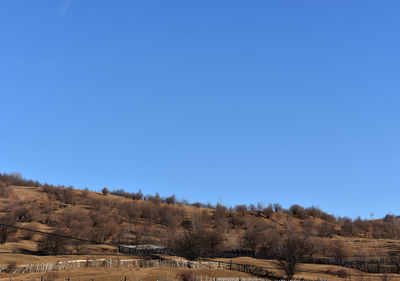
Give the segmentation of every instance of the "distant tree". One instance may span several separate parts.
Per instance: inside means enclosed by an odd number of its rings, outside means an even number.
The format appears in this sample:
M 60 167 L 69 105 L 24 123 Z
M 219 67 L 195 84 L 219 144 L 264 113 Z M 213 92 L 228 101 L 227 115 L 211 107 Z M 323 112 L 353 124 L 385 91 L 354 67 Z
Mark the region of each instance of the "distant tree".
M 297 204 L 293 204 L 289 209 L 290 213 L 293 215 L 303 219 L 306 218 L 307 214 L 306 210 L 301 206 Z
M 105 196 L 109 194 L 109 191 L 107 187 L 104 187 L 102 190 L 102 194 Z
M 244 214 L 248 209 L 247 206 L 243 204 L 244 205 L 236 205 L 235 207 L 235 211 L 242 214 L 243 216 Z
M 129 223 L 133 223 L 135 225 L 137 224 L 139 217 L 140 213 L 140 209 L 137 203 L 138 202 L 132 201 L 128 201 L 130 202 L 126 202 L 121 205 L 120 212 L 121 215 L 128 219 Z
M 225 219 L 227 210 L 226 207 L 220 204 L 217 204 L 217 205 L 214 212 L 214 223 L 215 227 L 219 232 L 224 233 L 226 229 L 226 221 Z
M 137 193 L 133 193 L 133 199 L 136 200 L 143 200 L 143 194 L 141 190 L 140 189 Z
M 174 248 L 177 254 L 189 260 L 195 260 L 199 258 L 201 256 L 202 248 L 201 242 L 198 233 L 190 231 L 187 231 L 179 237 L 175 242 Z
M 318 227 L 318 234 L 322 237 L 332 237 L 335 231 L 334 226 L 335 228 L 335 225 L 329 222 L 325 221 Z
M 342 241 L 336 241 L 333 246 L 332 249 L 332 254 L 335 259 L 336 262 L 342 263 L 345 258 L 348 254 L 348 250 L 344 245 Z
M 207 231 L 201 230 L 199 231 L 187 231 L 183 234 L 178 237 L 175 241 L 174 249 L 177 254 L 190 260 L 195 260 L 201 257 L 214 257 L 218 255 L 223 249 L 224 240 L 222 234 L 216 231 Z
M 2 244 L 6 243 L 10 236 L 16 232 L 18 230 L 16 229 L 5 225 L 14 225 L 16 221 L 15 220 L 12 216 L 8 215 L 4 215 L 0 217 L 0 244 Z
M 266 208 L 262 209 L 262 213 L 268 218 L 273 214 L 274 210 L 273 206 L 271 205 L 273 204 L 269 204 Z
M 0 181 L 0 197 L 9 198 L 13 191 L 10 187 L 7 186 L 5 182 Z
M 220 232 L 216 231 L 202 231 L 200 234 L 201 243 L 203 251 L 202 252 L 203 256 L 210 257 L 217 257 L 222 251 L 224 247 L 224 240 L 223 236 Z
M 173 204 L 171 205 L 175 204 L 176 200 L 176 199 L 175 195 L 172 195 L 172 196 L 165 198 L 165 203 L 169 204 Z
M 48 235 L 45 236 L 39 241 L 38 246 L 39 251 L 50 254 L 55 255 L 57 255 L 65 251 L 68 244 L 68 239 L 63 237 L 61 237 L 65 235 L 69 235 L 66 229 L 60 228 L 56 228 L 53 232 L 53 234 L 59 235 L 63 235 L 61 236 Z
M 258 247 L 261 245 L 264 239 L 264 236 L 262 232 L 259 228 L 255 227 L 251 229 L 249 229 L 244 233 L 243 238 L 244 245 L 252 251 L 253 257 L 255 257 L 256 256 Z
M 204 205 L 203 204 L 199 202 L 196 202 L 191 204 L 193 207 L 200 208 Z
M 75 205 L 75 196 L 74 191 L 72 187 L 67 187 L 69 188 L 63 188 L 61 193 L 59 193 L 59 200 L 64 203 L 67 204 L 71 204 Z
M 273 206 L 274 212 L 281 212 L 283 211 L 283 207 L 278 203 L 274 203 Z
M 191 220 L 186 220 L 188 219 L 184 220 L 181 222 L 181 226 L 186 230 L 189 231 L 193 229 L 193 224 Z

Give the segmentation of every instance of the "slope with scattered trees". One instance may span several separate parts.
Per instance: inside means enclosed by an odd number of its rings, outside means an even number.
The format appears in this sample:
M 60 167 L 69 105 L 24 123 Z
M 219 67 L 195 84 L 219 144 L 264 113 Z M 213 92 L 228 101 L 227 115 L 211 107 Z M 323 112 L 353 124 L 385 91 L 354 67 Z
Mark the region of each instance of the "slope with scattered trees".
M 287 209 L 276 203 L 267 205 L 239 205 L 234 207 L 197 203 L 190 203 L 185 200 L 178 200 L 173 196 L 163 198 L 158 195 L 143 195 L 141 191 L 129 192 L 104 188 L 98 193 L 87 190 L 78 190 L 71 187 L 55 186 L 24 179 L 18 174 L 0 174 L 0 224 L 24 226 L 55 233 L 103 243 L 130 245 L 153 244 L 173 249 L 177 253 L 190 259 L 200 257 L 217 257 L 243 255 L 277 259 L 288 276 L 295 271 L 297 261 L 318 257 L 331 257 L 340 261 L 353 254 L 384 255 L 399 251 L 400 244 L 392 241 L 400 238 L 400 227 L 399 218 L 389 214 L 384 219 L 367 220 L 336 217 L 326 213 L 316 207 L 305 208 L 299 205 L 294 205 Z M 53 254 L 64 252 L 79 253 L 85 250 L 85 242 L 77 240 L 53 239 L 21 230 L 0 226 L 0 244 L 30 240 L 35 246 L 36 250 Z M 364 252 L 360 252 L 356 241 L 363 243 Z

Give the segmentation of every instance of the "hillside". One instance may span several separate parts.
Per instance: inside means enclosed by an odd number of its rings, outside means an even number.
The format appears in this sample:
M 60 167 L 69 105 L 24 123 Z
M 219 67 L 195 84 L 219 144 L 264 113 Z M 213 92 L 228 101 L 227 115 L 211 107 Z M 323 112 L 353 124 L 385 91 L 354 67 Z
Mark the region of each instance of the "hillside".
M 144 196 L 140 193 L 129 193 L 121 191 L 109 192 L 105 189 L 100 193 L 84 190 L 49 185 L 22 179 L 20 176 L 2 174 L 0 178 L 0 222 L 41 231 L 62 234 L 96 242 L 129 245 L 152 244 L 170 248 L 177 247 L 177 241 L 189 232 L 206 233 L 208 244 L 204 246 L 207 250 L 206 257 L 242 251 L 248 255 L 267 255 L 288 230 L 309 237 L 310 255 L 314 257 L 351 256 L 382 256 L 398 253 L 400 249 L 399 237 L 400 229 L 398 218 L 388 215 L 384 219 L 370 220 L 336 218 L 314 207 L 306 208 L 296 205 L 292 206 L 289 210 L 285 210 L 278 204 L 267 206 L 249 207 L 243 205 L 228 209 L 222 205 L 207 206 L 197 203 L 190 205 L 186 202 L 179 202 L 172 196 L 168 198 L 161 198 L 157 195 L 153 196 Z M 42 235 L 23 230 L 15 230 L 3 227 L 1 233 L 2 243 L 0 250 L 4 252 L 27 250 L 33 252 L 50 250 L 43 242 L 49 240 Z M 84 242 L 71 240 L 57 251 L 75 253 L 94 251 L 94 246 Z

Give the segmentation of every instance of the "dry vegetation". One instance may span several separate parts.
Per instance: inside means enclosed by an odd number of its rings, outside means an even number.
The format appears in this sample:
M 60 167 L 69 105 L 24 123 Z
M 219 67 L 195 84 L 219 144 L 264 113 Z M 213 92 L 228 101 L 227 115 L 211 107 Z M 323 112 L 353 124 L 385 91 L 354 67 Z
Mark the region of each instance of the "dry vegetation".
M 243 255 L 277 260 L 283 270 L 289 262 L 288 253 L 297 253 L 289 259 L 294 259 L 297 264 L 300 260 L 322 257 L 330 257 L 338 261 L 344 260 L 350 256 L 358 255 L 387 256 L 399 253 L 400 219 L 391 214 L 382 219 L 369 220 L 342 218 L 337 218 L 315 207 L 305 208 L 296 204 L 285 210 L 278 204 L 250 206 L 240 205 L 233 208 L 228 208 L 219 204 L 215 206 L 198 203 L 189 204 L 186 200 L 179 201 L 173 196 L 162 198 L 158 194 L 144 196 L 141 192 L 129 193 L 122 190 L 110 191 L 105 187 L 100 193 L 60 186 L 55 186 L 24 179 L 18 174 L 0 174 L 0 223 L 28 228 L 40 231 L 75 237 L 102 243 L 130 245 L 153 244 L 172 249 L 178 254 L 189 259 L 195 259 L 199 257 L 215 257 Z M 84 242 L 57 237 L 51 237 L 37 233 L 0 226 L 0 252 L 9 252 L 28 251 L 32 253 L 62 254 L 99 253 L 110 254 L 115 252 L 115 248 L 104 246 L 94 246 Z
M 74 281 L 85 281 L 93 279 L 97 281 L 124 280 L 125 275 L 128 281 L 135 281 L 139 280 L 144 281 L 156 281 L 159 277 L 160 281 L 173 280 L 178 280 L 178 277 L 188 273 L 192 276 L 213 277 L 252 277 L 251 275 L 239 272 L 217 269 L 185 269 L 161 267 L 159 268 L 135 268 L 131 269 L 127 268 L 92 268 L 66 271 L 64 272 L 52 272 L 44 274 L 43 273 L 27 274 L 19 276 L 14 276 L 12 280 L 15 281 L 39 280 L 43 274 L 45 280 L 63 281 L 70 277 Z M 9 281 L 9 275 L 3 273 L 0 277 L 0 281 Z M 179 279 L 182 280 L 182 276 Z

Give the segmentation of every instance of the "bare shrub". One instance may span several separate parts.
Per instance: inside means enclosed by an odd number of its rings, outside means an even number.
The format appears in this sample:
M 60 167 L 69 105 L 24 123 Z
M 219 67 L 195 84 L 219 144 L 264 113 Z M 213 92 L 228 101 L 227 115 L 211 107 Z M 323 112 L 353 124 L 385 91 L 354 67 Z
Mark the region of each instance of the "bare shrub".
M 274 203 L 273 206 L 274 212 L 282 212 L 284 210 L 282 206 L 278 203 Z
M 245 212 L 249 210 L 248 209 L 247 206 L 243 204 L 244 205 L 236 205 L 235 207 L 235 211 L 242 214 L 243 216 Z
M 149 201 L 146 201 L 141 204 L 140 203 L 141 211 L 141 217 L 147 221 L 157 221 L 158 217 L 157 204 L 153 202 Z
M 1 222 L 0 229 L 0 244 L 3 244 L 7 242 L 14 233 L 16 233 L 17 229 L 15 228 L 9 227 L 5 225 L 13 225 L 15 224 L 15 220 L 12 216 L 8 215 L 4 215 L 0 217 L 0 224 Z
M 11 274 L 9 273 L 13 273 L 17 268 L 17 262 L 14 260 L 10 260 L 12 261 L 8 261 L 6 267 L 5 272 Z
M 39 241 L 38 246 L 39 251 L 50 254 L 57 255 L 61 253 L 66 250 L 68 243 L 68 239 L 67 239 L 61 236 L 67 235 L 69 234 L 66 229 L 60 228 L 58 228 L 52 233 L 57 235 L 47 235 L 43 236 L 41 240 Z
M 318 234 L 322 237 L 332 237 L 334 233 L 334 224 L 325 221 L 319 226 L 318 230 Z
M 0 197 L 7 198 L 8 198 L 13 194 L 13 190 L 9 187 L 7 186 L 5 182 L 1 182 L 0 180 Z
M 217 205 L 214 212 L 214 225 L 218 232 L 224 233 L 226 229 L 226 214 L 227 210 L 226 207 L 220 204 L 217 204 Z
M 178 280 L 185 281 L 193 281 L 194 277 L 192 271 L 188 270 L 187 270 L 180 272 L 177 276 Z
M 34 233 L 30 231 L 23 231 L 23 234 L 22 239 L 25 240 L 30 240 L 34 237 Z
M 133 201 L 131 202 L 127 202 L 123 203 L 120 207 L 120 213 L 126 218 L 127 218 L 130 223 L 134 223 L 136 225 L 138 221 L 140 214 L 140 209 L 137 203 L 138 202 Z
M 47 272 L 49 273 L 45 273 L 44 278 L 43 280 L 46 281 L 56 281 L 59 276 L 57 272 Z
M 342 241 L 335 241 L 333 246 L 332 247 L 332 256 L 335 258 L 336 262 L 342 263 L 345 258 L 345 257 L 349 255 L 349 249 L 347 249 Z
M 172 196 L 165 198 L 165 203 L 169 204 L 173 204 L 171 205 L 175 204 L 176 200 L 176 199 L 175 195 L 172 195 Z
M 107 187 L 104 187 L 102 190 L 102 194 L 106 196 L 107 195 L 109 194 L 109 189 L 108 191 Z
M 276 251 L 276 246 L 277 246 L 280 239 L 280 235 L 278 230 L 274 227 L 270 227 L 264 231 L 264 238 L 261 245 L 259 252 L 264 255 L 270 255 Z
M 262 212 L 268 219 L 271 215 L 272 217 L 272 215 L 274 211 L 272 204 L 269 204 L 266 208 L 262 210 Z
M 264 235 L 261 229 L 257 227 L 253 227 L 253 228 L 247 230 L 242 237 L 245 247 L 249 248 L 252 252 L 254 258 L 255 257 L 257 253 L 257 251 L 259 247 L 262 243 L 264 239 Z
M 303 219 L 307 217 L 307 213 L 305 209 L 301 206 L 297 204 L 293 205 L 289 208 L 290 213 L 293 215 Z
M 59 199 L 60 201 L 66 204 L 71 204 L 75 205 L 75 195 L 73 190 L 72 187 L 67 188 L 63 189 L 61 195 Z
M 348 277 L 348 272 L 346 270 L 342 269 L 336 271 L 336 275 L 340 278 L 343 278 L 344 279 Z
M 229 218 L 228 221 L 233 229 L 237 228 L 238 229 L 245 226 L 246 224 L 245 218 L 236 213 L 232 213 Z
M 187 231 L 178 238 L 176 239 L 174 247 L 175 251 L 181 256 L 184 257 L 189 260 L 194 260 L 198 259 L 201 255 L 201 251 L 202 251 L 201 245 L 200 238 L 197 233 L 193 232 L 189 232 Z
M 38 205 L 39 205 L 38 202 L 34 201 L 30 201 L 26 200 L 27 201 L 14 201 L 14 202 L 10 204 L 10 215 L 18 221 L 21 222 L 31 222 L 37 220 L 38 216 L 39 216 L 40 212 Z

